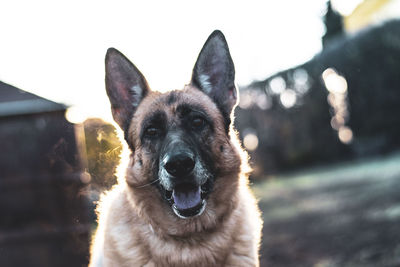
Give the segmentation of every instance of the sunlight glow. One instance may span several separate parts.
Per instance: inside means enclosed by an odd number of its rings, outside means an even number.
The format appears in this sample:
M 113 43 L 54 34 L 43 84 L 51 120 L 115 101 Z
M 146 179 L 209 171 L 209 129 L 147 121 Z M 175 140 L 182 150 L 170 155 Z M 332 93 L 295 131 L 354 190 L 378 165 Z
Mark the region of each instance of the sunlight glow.
M 325 5 L 324 1 L 270 1 L 242 2 L 224 0 L 220 1 L 204 0 L 200 5 L 189 1 L 127 1 L 117 0 L 110 3 L 106 1 L 83 1 L 73 0 L 66 2 L 43 0 L 32 1 L 22 0 L 20 1 L 5 1 L 1 6 L 0 24 L 8 26 L 2 28 L 2 48 L 0 52 L 0 80 L 48 99 L 81 109 L 82 112 L 69 111 L 68 117 L 71 121 L 80 122 L 87 116 L 94 116 L 110 121 L 111 115 L 109 105 L 104 86 L 104 59 L 107 48 L 115 47 L 128 57 L 144 75 L 152 89 L 161 91 L 181 88 L 190 81 L 192 69 L 200 49 L 211 32 L 219 28 L 226 36 L 235 65 L 236 73 L 236 82 L 240 85 L 246 85 L 255 80 L 265 78 L 279 71 L 302 63 L 310 59 L 321 50 L 321 38 L 324 28 L 320 17 Z M 263 108 L 268 107 L 268 101 L 261 100 L 257 105 Z
M 77 124 L 82 123 L 85 121 L 88 116 L 79 107 L 75 107 L 69 107 L 66 112 L 65 116 L 67 120 L 71 123 Z
M 365 0 L 331 0 L 334 8 L 336 10 L 340 13 L 345 16 L 350 15 L 358 5 L 364 1 Z

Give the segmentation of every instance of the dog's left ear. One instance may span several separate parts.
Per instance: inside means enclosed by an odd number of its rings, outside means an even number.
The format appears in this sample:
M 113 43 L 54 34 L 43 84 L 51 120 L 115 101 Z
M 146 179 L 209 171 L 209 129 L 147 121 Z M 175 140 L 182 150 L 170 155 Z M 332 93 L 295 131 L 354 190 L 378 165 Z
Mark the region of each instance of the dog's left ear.
M 230 115 L 237 102 L 237 91 L 234 83 L 235 75 L 234 65 L 232 60 L 226 40 L 222 32 L 215 30 L 209 37 L 203 47 L 194 66 L 191 83 L 208 95 L 213 99 L 222 113 L 229 126 L 230 122 Z

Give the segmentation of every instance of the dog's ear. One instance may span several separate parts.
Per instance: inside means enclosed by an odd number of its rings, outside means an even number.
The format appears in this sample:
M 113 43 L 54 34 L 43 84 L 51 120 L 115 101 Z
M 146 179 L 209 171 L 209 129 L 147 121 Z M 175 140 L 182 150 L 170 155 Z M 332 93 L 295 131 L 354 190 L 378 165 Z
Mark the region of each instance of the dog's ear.
M 237 102 L 237 92 L 234 81 L 235 77 L 235 71 L 234 66 L 226 40 L 222 32 L 215 30 L 209 37 L 203 47 L 194 66 L 191 83 L 198 88 L 207 94 L 214 100 L 221 111 L 225 119 L 230 123 L 230 115 Z
M 149 90 L 147 82 L 139 70 L 119 51 L 113 48 L 108 48 L 105 60 L 105 69 L 106 75 L 105 79 L 106 83 L 106 89 L 111 105 L 112 113 L 114 120 L 118 123 L 122 130 L 126 131 L 129 126 L 131 118 L 137 107 L 143 98 L 145 97 Z

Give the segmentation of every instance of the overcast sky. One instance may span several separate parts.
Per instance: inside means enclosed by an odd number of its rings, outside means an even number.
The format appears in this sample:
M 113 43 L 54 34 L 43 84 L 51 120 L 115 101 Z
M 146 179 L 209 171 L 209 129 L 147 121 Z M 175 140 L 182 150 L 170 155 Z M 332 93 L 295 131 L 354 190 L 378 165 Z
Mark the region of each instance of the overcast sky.
M 324 27 L 321 20 L 325 7 L 325 0 L 314 0 L 300 1 L 296 0 L 256 1 L 213 0 L 193 1 L 77 1 L 15 1 L 0 2 L 0 80 L 52 100 L 73 106 L 78 115 L 75 119 L 82 119 L 88 116 L 97 116 L 110 119 L 109 105 L 104 88 L 104 56 L 108 47 L 115 47 L 127 56 L 144 74 L 152 88 L 158 90 L 179 89 L 189 81 L 193 65 L 202 46 L 210 33 L 215 29 L 222 30 L 228 41 L 237 72 L 236 80 L 239 85 L 245 85 L 256 79 L 262 79 L 280 70 L 299 64 L 311 58 L 321 50 L 321 37 L 324 32 Z

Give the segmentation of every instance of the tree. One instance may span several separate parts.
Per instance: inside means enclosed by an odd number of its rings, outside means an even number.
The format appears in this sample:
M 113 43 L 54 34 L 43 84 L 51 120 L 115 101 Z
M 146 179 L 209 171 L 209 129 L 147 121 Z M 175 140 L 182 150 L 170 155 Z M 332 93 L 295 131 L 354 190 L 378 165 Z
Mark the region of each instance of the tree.
M 84 123 L 84 128 L 86 143 L 86 148 L 89 172 L 92 178 L 91 185 L 100 191 L 110 188 L 117 180 L 115 173 L 120 160 L 120 156 L 122 149 L 122 145 L 118 137 L 114 126 L 100 119 L 92 118 L 86 120 Z
M 332 6 L 331 1 L 327 1 L 327 11 L 323 18 L 324 26 L 325 24 L 326 31 L 322 38 L 323 45 L 324 49 L 333 40 L 344 35 L 344 31 L 343 18 Z

